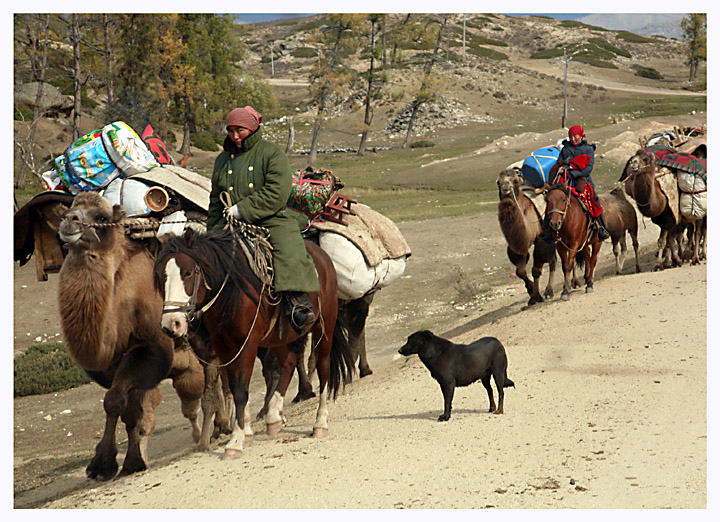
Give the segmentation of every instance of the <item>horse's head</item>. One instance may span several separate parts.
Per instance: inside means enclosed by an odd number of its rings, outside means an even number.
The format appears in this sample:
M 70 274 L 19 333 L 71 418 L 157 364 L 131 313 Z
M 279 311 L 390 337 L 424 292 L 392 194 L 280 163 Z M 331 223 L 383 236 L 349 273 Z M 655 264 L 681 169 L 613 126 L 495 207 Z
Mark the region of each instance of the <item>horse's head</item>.
M 549 189 L 546 194 L 546 207 L 545 216 L 550 228 L 556 232 L 561 229 L 570 204 L 570 190 L 565 186 L 560 184 L 556 184 Z
M 83 192 L 76 196 L 71 207 L 63 215 L 58 228 L 58 234 L 61 240 L 66 243 L 72 248 L 87 249 L 107 249 L 112 248 L 114 234 L 118 232 L 113 230 L 114 226 L 123 221 L 125 217 L 125 210 L 119 205 L 113 205 L 105 198 L 94 192 Z
M 181 237 L 173 237 L 167 241 L 157 258 L 155 268 L 155 283 L 157 288 L 163 296 L 163 313 L 161 323 L 163 331 L 171 337 L 176 338 L 181 337 L 187 334 L 190 321 L 196 317 L 198 306 L 205 302 L 209 288 L 205 275 L 199 263 L 187 253 L 188 243 L 192 243 L 192 233 Z
M 523 184 L 523 177 L 519 170 L 512 168 L 507 168 L 498 174 L 497 183 L 499 190 L 499 198 L 502 199 L 510 197 L 517 197 L 519 194 L 521 185 Z

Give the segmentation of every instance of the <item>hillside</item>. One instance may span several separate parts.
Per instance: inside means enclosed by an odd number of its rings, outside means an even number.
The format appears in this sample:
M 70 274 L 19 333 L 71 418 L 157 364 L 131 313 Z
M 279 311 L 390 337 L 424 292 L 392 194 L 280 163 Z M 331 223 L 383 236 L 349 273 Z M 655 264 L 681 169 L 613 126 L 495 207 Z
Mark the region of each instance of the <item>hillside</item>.
M 486 14 L 466 17 L 466 55 L 462 58 L 463 15 L 452 15 L 446 31 L 449 37 L 433 70 L 437 99 L 423 106 L 413 133 L 413 141 L 424 141 L 434 159 L 449 154 L 466 153 L 503 137 L 529 132 L 548 132 L 561 127 L 564 99 L 564 69 L 561 57 L 563 47 L 574 57 L 568 64 L 568 125 L 579 122 L 590 129 L 616 121 L 705 110 L 705 95 L 687 90 L 687 68 L 680 41 L 659 37 L 643 37 L 620 31 L 610 31 L 588 25 L 536 16 L 520 17 Z M 273 114 L 265 114 L 265 134 L 282 145 L 287 142 L 290 117 L 296 131 L 292 164 L 301 166 L 306 159 L 302 152 L 309 149 L 312 126 L 316 112 L 308 80 L 318 59 L 311 36 L 326 27 L 326 14 L 239 27 L 238 32 L 249 53 L 239 64 L 243 69 L 259 71 L 273 87 L 279 109 Z M 382 150 L 399 146 L 405 138 L 408 107 L 419 85 L 427 49 L 427 43 L 417 45 L 404 43 L 395 66 L 388 61 L 377 76 L 385 78 L 374 105 L 368 147 Z M 335 98 L 320 135 L 320 150 L 354 150 L 358 144 L 364 113 L 363 104 L 366 85 L 361 75 L 369 65 L 366 44 L 359 52 L 343 57 L 343 67 L 354 75 L 344 91 Z M 61 116 L 39 122 L 43 142 L 36 155 L 49 159 L 60 154 L 71 141 L 69 121 Z M 80 128 L 84 133 L 104 125 L 101 97 L 97 109 L 83 109 Z M 193 149 L 189 167 L 206 172 L 216 154 Z M 659 80 L 636 75 L 638 65 L 658 73 Z M 420 26 L 428 21 L 428 15 L 413 14 L 409 23 Z M 27 124 L 15 121 L 15 129 L 19 136 L 27 134 Z M 404 14 L 389 14 L 390 22 L 404 19 Z M 338 156 L 321 155 L 322 162 L 333 161 Z M 178 147 L 182 128 L 174 127 Z M 271 65 L 268 52 L 273 41 L 274 57 Z M 532 151 L 527 149 L 517 153 L 522 157 Z M 324 60 L 328 51 L 321 50 Z

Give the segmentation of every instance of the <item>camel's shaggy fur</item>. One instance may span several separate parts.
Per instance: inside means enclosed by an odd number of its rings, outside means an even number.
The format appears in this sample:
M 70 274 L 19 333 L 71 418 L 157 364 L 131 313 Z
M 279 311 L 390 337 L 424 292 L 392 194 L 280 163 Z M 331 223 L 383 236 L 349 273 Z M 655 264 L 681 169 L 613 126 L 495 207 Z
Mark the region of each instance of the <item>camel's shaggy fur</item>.
M 498 175 L 497 183 L 499 191 L 498 218 L 501 229 L 508 244 L 507 254 L 510 260 L 516 267 L 516 275 L 524 281 L 527 292 L 531 296 L 528 304 L 532 304 L 544 301 L 539 290 L 539 280 L 542 273 L 542 266 L 546 263 L 550 263 L 550 272 L 547 286 L 543 294 L 546 299 L 553 296 L 552 283 L 555 271 L 556 255 L 553 242 L 544 239 L 542 235 L 542 217 L 534 204 L 522 191 L 523 177 L 517 169 L 507 168 Z M 527 275 L 526 266 L 530 256 L 530 251 L 533 246 L 533 266 L 532 270 L 533 282 Z
M 657 258 L 654 270 L 661 270 L 670 264 L 670 257 L 672 260 L 672 266 L 680 266 L 682 262 L 682 236 L 686 227 L 685 223 L 678 223 L 672 210 L 669 205 L 667 196 L 663 192 L 659 182 L 656 178 L 656 169 L 655 156 L 644 149 L 640 149 L 628 160 L 621 180 L 625 180 L 626 192 L 636 201 L 637 207 L 642 215 L 649 218 L 660 227 L 661 231 L 659 236 Z M 678 253 L 672 246 L 677 245 Z
M 59 237 L 68 245 L 68 253 L 60 272 L 58 299 L 62 327 L 70 355 L 93 379 L 108 390 L 103 403 L 106 414 L 105 431 L 86 473 L 91 478 L 106 480 L 114 477 L 117 472 L 115 432 L 118 419 L 122 418 L 128 432 L 128 447 L 121 476 L 147 469 L 147 441 L 155 426 L 154 410 L 161 401 L 157 383 L 172 374 L 176 388 L 184 403 L 184 411 L 191 421 L 196 418 L 203 381 L 202 371 L 191 352 L 176 351 L 173 343 L 161 330 L 162 299 L 153 289 L 153 258 L 145 246 L 132 241 L 126 236 L 122 224 L 125 214 L 121 206 L 114 206 L 96 192 L 86 192 L 76 196 L 70 209 L 65 213 L 59 227 Z

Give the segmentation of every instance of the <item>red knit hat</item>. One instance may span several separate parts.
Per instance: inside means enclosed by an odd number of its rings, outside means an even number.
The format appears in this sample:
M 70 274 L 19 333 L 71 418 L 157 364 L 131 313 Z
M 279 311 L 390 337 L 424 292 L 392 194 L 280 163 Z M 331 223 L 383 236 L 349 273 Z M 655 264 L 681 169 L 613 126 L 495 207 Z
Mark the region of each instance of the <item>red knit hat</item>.
M 583 127 L 579 125 L 575 125 L 569 128 L 568 136 L 577 135 L 583 137 L 585 137 L 585 135 Z
M 226 127 L 237 126 L 248 129 L 252 132 L 255 132 L 259 127 L 259 125 L 262 121 L 262 117 L 255 109 L 250 106 L 245 106 L 247 107 L 233 109 L 229 114 L 226 121 Z

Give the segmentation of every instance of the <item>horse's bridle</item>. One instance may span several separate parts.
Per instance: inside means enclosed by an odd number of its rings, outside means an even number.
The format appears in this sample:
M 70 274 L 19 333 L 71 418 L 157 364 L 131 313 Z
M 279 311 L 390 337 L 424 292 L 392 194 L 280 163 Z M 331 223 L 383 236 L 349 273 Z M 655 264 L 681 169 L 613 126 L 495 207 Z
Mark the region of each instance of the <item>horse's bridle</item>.
M 566 204 L 564 210 L 562 210 L 555 208 L 551 209 L 547 212 L 548 214 L 557 213 L 561 214 L 560 224 L 556 230 L 553 228 L 554 232 L 559 232 L 563 225 L 568 209 L 569 209 L 570 199 L 573 196 L 568 192 L 566 195 Z M 551 229 L 554 227 L 550 227 Z
M 197 297 L 201 277 L 204 288 L 209 291 L 213 290 L 207 283 L 206 278 L 199 264 L 196 262 L 194 268 L 194 275 L 193 292 L 188 302 L 168 301 L 163 301 L 163 314 L 179 312 L 184 312 L 189 323 L 198 320 L 204 312 L 206 312 L 215 302 L 223 290 L 230 274 L 228 272 L 219 290 L 211 300 L 198 310 L 196 310 L 197 304 Z

